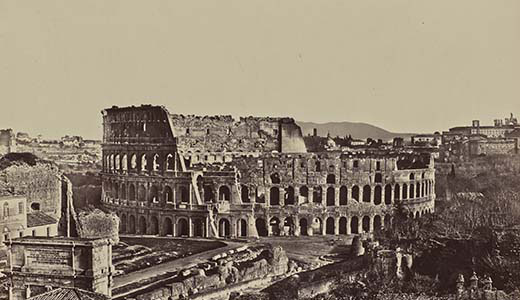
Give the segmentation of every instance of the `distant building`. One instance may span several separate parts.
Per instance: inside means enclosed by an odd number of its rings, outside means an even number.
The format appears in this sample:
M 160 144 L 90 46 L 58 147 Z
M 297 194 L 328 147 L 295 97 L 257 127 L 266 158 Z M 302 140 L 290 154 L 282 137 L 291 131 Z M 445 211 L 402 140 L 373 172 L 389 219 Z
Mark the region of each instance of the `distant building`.
M 64 146 L 68 146 L 79 147 L 84 144 L 83 138 L 80 136 L 69 136 L 67 135 L 61 138 L 61 144 L 62 142 Z
M 16 150 L 16 143 L 15 136 L 12 129 L 1 129 L 0 132 L 0 155 L 4 155 L 8 153 L 15 152 Z
M 421 134 L 415 135 L 411 137 L 411 142 L 413 145 L 418 144 L 427 145 L 438 146 L 442 144 L 442 137 L 440 133 L 437 132 L 433 134 Z

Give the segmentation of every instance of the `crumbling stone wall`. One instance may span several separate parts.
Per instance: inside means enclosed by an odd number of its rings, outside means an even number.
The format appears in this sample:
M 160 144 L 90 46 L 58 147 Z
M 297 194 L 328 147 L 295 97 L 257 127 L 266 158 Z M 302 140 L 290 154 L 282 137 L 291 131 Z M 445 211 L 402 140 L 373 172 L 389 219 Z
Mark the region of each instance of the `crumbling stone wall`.
M 119 237 L 118 233 L 119 229 L 119 219 L 114 213 L 106 213 L 98 209 L 96 209 L 89 211 L 82 211 L 76 214 L 76 229 L 79 237 L 82 238 L 94 239 L 101 238 L 107 238 L 111 240 L 112 244 L 117 244 L 119 241 Z

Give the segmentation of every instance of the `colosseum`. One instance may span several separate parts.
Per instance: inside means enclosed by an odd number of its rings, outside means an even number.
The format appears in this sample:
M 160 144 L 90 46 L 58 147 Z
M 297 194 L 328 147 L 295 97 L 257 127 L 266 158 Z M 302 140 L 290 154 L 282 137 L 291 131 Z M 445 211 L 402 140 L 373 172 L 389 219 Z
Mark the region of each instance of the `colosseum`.
M 301 130 L 292 118 L 272 118 L 244 117 L 237 120 L 230 116 L 200 116 L 172 114 L 163 106 L 142 105 L 121 108 L 113 107 L 102 111 L 104 133 L 103 142 L 102 201 L 107 208 L 116 212 L 121 221 L 120 228 L 121 233 L 202 237 L 244 237 L 302 235 L 346 235 L 375 231 L 391 223 L 395 200 L 399 200 L 414 218 L 433 211 L 435 196 L 434 159 L 428 155 L 390 150 L 351 152 L 331 151 L 316 153 L 307 153 Z

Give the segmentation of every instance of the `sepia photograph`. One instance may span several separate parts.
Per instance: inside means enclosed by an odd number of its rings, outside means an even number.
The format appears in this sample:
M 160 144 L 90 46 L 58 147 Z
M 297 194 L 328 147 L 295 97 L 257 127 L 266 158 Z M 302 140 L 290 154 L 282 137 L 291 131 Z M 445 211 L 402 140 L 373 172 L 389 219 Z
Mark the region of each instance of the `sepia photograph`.
M 520 0 L 129 0 L 0 0 L 0 300 L 520 300 Z

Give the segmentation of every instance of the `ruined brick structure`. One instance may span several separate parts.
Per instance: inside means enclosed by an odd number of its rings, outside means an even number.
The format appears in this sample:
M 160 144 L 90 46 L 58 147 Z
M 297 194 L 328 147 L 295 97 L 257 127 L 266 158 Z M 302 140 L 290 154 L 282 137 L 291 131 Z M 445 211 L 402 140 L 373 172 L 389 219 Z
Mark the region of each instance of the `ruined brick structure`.
M 337 152 L 307 153 L 300 129 L 291 118 L 242 118 L 237 121 L 228 116 L 203 117 L 172 115 L 162 106 L 143 105 L 139 107 L 111 108 L 103 111 L 104 138 L 103 145 L 102 199 L 105 206 L 118 214 L 121 221 L 120 231 L 126 233 L 213 237 L 222 236 L 243 236 L 341 234 L 372 232 L 391 222 L 393 203 L 401 199 L 413 216 L 417 217 L 434 211 L 435 187 L 433 159 L 428 155 L 395 152 L 354 154 Z

